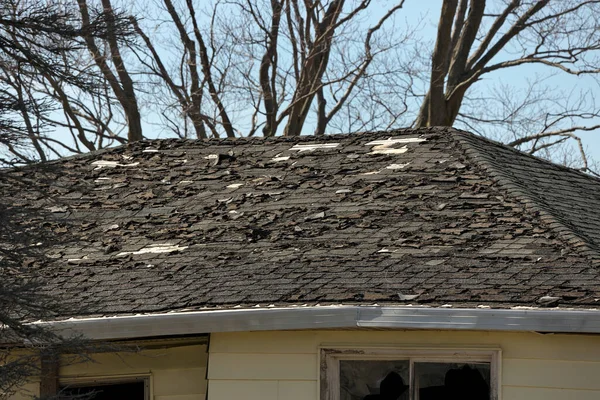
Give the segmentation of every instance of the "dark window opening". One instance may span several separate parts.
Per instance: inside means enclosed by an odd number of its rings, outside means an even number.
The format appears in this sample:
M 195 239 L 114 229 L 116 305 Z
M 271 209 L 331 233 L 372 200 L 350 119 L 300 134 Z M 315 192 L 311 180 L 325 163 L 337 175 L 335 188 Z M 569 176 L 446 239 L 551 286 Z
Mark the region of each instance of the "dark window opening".
M 340 392 L 339 400 L 490 400 L 491 388 L 490 378 L 491 374 L 490 363 L 483 362 L 478 363 L 428 362 L 416 361 L 412 363 L 408 360 L 340 360 L 339 366 Z
M 111 400 L 145 400 L 145 380 L 134 381 L 136 382 L 114 383 L 96 383 L 95 385 L 77 386 L 66 386 L 61 388 L 60 398 L 76 399 Z
M 490 368 L 489 364 L 466 364 L 444 363 L 415 363 L 414 369 L 416 392 L 418 392 L 418 400 L 490 400 Z
M 408 360 L 390 361 L 368 360 L 340 360 L 340 400 L 377 400 L 381 399 L 400 400 L 408 399 L 408 394 L 409 370 L 410 366 Z

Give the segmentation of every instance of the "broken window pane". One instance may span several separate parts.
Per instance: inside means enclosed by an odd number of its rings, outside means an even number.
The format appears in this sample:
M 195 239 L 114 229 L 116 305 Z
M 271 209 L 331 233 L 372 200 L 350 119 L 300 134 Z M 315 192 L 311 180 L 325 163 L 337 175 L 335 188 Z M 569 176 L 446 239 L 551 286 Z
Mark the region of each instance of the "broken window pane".
M 415 400 L 490 400 L 490 367 L 489 363 L 466 364 L 464 363 L 445 363 L 415 362 L 414 369 Z
M 140 381 L 124 383 L 104 384 L 85 386 L 65 387 L 61 388 L 61 392 L 59 398 L 89 400 L 87 399 L 100 400 L 145 400 L 145 382 L 140 380 Z
M 340 400 L 409 400 L 409 360 L 340 360 Z

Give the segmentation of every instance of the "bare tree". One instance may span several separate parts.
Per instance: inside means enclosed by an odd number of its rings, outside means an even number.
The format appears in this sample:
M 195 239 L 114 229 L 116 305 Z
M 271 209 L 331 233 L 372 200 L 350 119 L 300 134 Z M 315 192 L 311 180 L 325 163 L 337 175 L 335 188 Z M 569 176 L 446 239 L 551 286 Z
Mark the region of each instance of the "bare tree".
M 94 150 L 115 142 L 123 142 L 119 132 L 119 123 L 114 123 L 118 118 L 119 110 L 114 110 L 115 101 L 102 74 L 86 61 L 87 50 L 82 37 L 106 41 L 110 36 L 127 40 L 131 31 L 128 20 L 120 14 L 106 14 L 103 10 L 94 8 L 93 18 L 83 25 L 77 8 L 71 3 L 49 3 L 37 0 L 9 0 L 2 2 L 0 17 L 0 114 L 0 144 L 3 148 L 2 163 L 26 163 L 70 153 Z M 67 131 L 73 136 L 73 141 L 55 137 L 51 133 L 56 129 Z
M 565 94 L 548 84 L 547 80 L 532 75 L 528 87 L 517 88 L 501 83 L 482 91 L 482 78 L 496 75 L 509 68 L 518 73 L 520 66 L 537 64 L 550 71 L 576 76 L 593 76 L 599 72 L 598 52 L 600 7 L 598 1 L 446 0 L 442 5 L 435 44 L 430 46 L 415 35 L 417 22 L 399 29 L 396 18 L 405 3 L 400 0 L 382 12 L 381 3 L 365 0 L 344 1 L 252 0 L 213 1 L 203 8 L 191 0 L 156 0 L 163 9 L 160 27 L 171 26 L 179 40 L 168 42 L 169 48 L 178 48 L 177 57 L 166 57 L 159 41 L 137 22 L 133 22 L 146 47 L 146 55 L 136 54 L 155 79 L 155 87 L 166 87 L 171 102 L 162 105 L 161 113 L 169 126 L 181 136 L 187 135 L 177 122 L 181 116 L 191 122 L 197 137 L 247 135 L 297 135 L 310 132 L 317 134 L 387 129 L 411 124 L 416 127 L 439 125 L 462 127 L 500 140 L 531 153 L 549 157 L 556 151 L 561 152 L 568 140 L 575 141 L 582 169 L 590 171 L 579 133 L 599 128 L 599 111 L 591 89 Z M 378 5 L 380 10 L 375 19 L 372 13 Z M 179 110 L 167 118 L 168 111 Z
M 407 39 L 407 34 L 398 35 L 390 40 L 385 38 L 384 29 L 402 7 L 403 0 L 392 6 L 371 24 L 365 21 L 376 5 L 371 0 L 351 1 L 337 0 L 328 2 L 289 0 L 274 0 L 267 2 L 255 0 L 215 1 L 199 10 L 192 0 L 179 1 L 164 0 L 160 2 L 179 39 L 179 56 L 174 60 L 165 59 L 156 42 L 137 22 L 132 21 L 147 47 L 147 56 L 137 55 L 152 74 L 165 84 L 184 116 L 190 120 L 198 137 L 206 137 L 206 128 L 215 136 L 253 135 L 259 131 L 267 137 L 282 133 L 291 137 L 306 132 L 307 124 L 317 134 L 324 134 L 346 104 L 358 99 L 355 90 L 368 87 L 367 81 L 375 82 L 378 76 L 393 73 L 380 65 L 377 74 L 369 76 L 372 61 Z
M 9 164 L 45 159 L 49 138 L 45 136 L 46 126 L 52 123 L 56 104 L 62 104 L 72 123 L 88 117 L 101 118 L 89 108 L 95 106 L 85 101 L 76 104 L 74 90 L 93 95 L 103 88 L 97 76 L 87 72 L 70 58 L 84 50 L 78 38 L 84 36 L 106 38 L 107 22 L 102 13 L 98 12 L 86 27 L 79 26 L 79 17 L 68 4 L 50 3 L 43 1 L 7 0 L 2 2 L 0 16 L 0 142 L 14 158 L 2 161 Z M 59 354 L 70 353 L 69 359 L 87 359 L 87 353 L 102 347 L 96 344 L 92 346 L 78 338 L 66 338 L 30 322 L 70 312 L 60 300 L 41 293 L 44 282 L 41 266 L 46 260 L 45 247 L 49 237 L 56 241 L 56 232 L 37 225 L 42 217 L 39 209 L 13 204 L 5 204 L 9 192 L 19 185 L 32 185 L 21 174 L 2 169 L 0 176 L 0 244 L 0 357 L 0 397 L 9 396 L 30 377 L 52 372 L 46 368 Z M 15 353 L 12 346 L 18 346 L 29 351 Z M 125 27 L 112 25 L 115 35 Z M 54 386 L 53 391 L 44 389 L 41 394 L 57 394 Z M 31 155 L 30 146 L 34 149 Z
M 110 0 L 73 0 L 63 2 L 78 10 L 73 20 L 80 30 L 71 35 L 78 47 L 79 61 L 53 59 L 63 70 L 39 74 L 36 62 L 23 57 L 0 75 L 7 97 L 5 104 L 10 136 L 22 138 L 20 145 L 12 142 L 8 151 L 18 160 L 42 159 L 68 152 L 82 152 L 142 138 L 142 119 L 180 137 L 264 136 L 339 133 L 437 125 L 456 126 L 500 140 L 521 150 L 562 161 L 566 150 L 579 152 L 577 167 L 589 172 L 591 168 L 580 134 L 600 129 L 600 111 L 593 87 L 565 90 L 552 83 L 568 75 L 598 86 L 600 29 L 600 0 L 443 0 L 434 44 L 419 36 L 422 21 L 402 22 L 404 1 L 360 0 L 152 0 L 152 6 L 125 20 Z M 80 87 L 62 76 L 94 76 L 95 92 L 72 90 Z M 71 141 L 59 140 L 39 132 L 59 126 L 71 135 Z M 23 25 L 4 22 L 6 42 L 17 42 L 12 35 Z M 530 73 L 526 84 L 512 85 L 505 70 L 518 75 Z M 115 32 L 133 29 L 138 41 L 133 45 Z M 29 36 L 22 46 L 37 55 L 38 45 Z M 98 36 L 91 27 L 101 22 L 106 34 Z M 150 111 L 141 115 L 141 103 Z M 538 66 L 532 74 L 525 66 Z M 128 131 L 127 138 L 122 135 L 123 125 Z M 43 44 L 57 41 L 50 37 Z
M 128 130 L 128 141 L 138 141 L 143 139 L 141 119 L 133 81 L 127 69 L 121 53 L 121 47 L 119 41 L 119 22 L 110 0 L 101 0 L 106 27 L 106 34 L 104 39 L 108 46 L 110 56 L 116 75 L 111 68 L 107 56 L 99 47 L 94 36 L 89 30 L 92 23 L 89 9 L 88 0 L 78 0 L 77 3 L 79 7 L 83 32 L 83 38 L 96 64 L 104 77 L 109 84 L 122 107 L 127 120 Z
M 517 67 L 531 64 L 542 66 L 562 74 L 578 76 L 599 74 L 600 70 L 600 2 L 577 0 L 554 1 L 548 0 L 514 0 L 488 3 L 484 0 L 444 0 L 437 29 L 437 36 L 431 59 L 428 89 L 416 118 L 415 126 L 464 125 L 484 134 L 489 134 L 489 128 L 502 126 L 507 134 L 502 137 L 509 145 L 517 147 L 528 145 L 528 152 L 539 154 L 570 139 L 575 140 L 583 158 L 582 169 L 589 170 L 585 153 L 578 133 L 600 129 L 600 110 L 593 100 L 593 92 L 573 93 L 566 98 L 552 98 L 552 88 L 543 86 L 539 80 L 528 88 L 519 102 L 506 86 L 501 93 L 492 93 L 483 98 L 469 97 L 477 83 L 485 76 L 510 68 L 517 73 Z M 518 119 L 530 121 L 524 125 L 516 123 Z
M 164 0 L 163 5 L 173 24 L 179 37 L 183 55 L 180 59 L 179 72 L 179 84 L 177 84 L 161 58 L 155 46 L 139 25 L 137 21 L 132 18 L 132 23 L 136 31 L 142 38 L 151 56 L 149 62 L 143 62 L 153 75 L 159 77 L 179 103 L 183 115 L 191 121 L 198 138 L 207 138 L 206 128 L 208 125 L 212 136 L 218 137 L 217 124 L 220 124 L 228 137 L 236 137 L 230 118 L 221 98 L 221 94 L 215 82 L 212 62 L 203 35 L 200 31 L 194 4 L 191 0 L 186 0 L 184 12 L 190 15 L 184 19 L 191 21 L 191 26 L 187 27 L 182 16 L 171 0 Z M 217 109 L 218 117 L 214 118 L 203 113 L 203 105 L 205 89 Z M 188 81 L 187 87 L 181 83 Z

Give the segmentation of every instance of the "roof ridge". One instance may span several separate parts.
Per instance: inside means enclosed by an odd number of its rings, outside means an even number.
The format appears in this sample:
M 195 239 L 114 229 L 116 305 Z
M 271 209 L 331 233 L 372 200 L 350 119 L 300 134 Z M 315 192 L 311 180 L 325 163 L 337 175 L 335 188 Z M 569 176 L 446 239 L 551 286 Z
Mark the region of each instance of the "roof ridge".
M 113 147 L 107 147 L 83 153 L 69 155 L 55 159 L 8 167 L 4 168 L 0 168 L 0 173 L 29 168 L 38 168 L 41 166 L 50 166 L 74 160 L 78 160 L 102 155 L 107 153 L 118 154 L 130 150 L 134 151 L 141 146 L 151 147 L 154 145 L 163 146 L 172 143 L 187 143 L 196 145 L 201 144 L 206 146 L 217 145 L 237 145 L 263 144 L 270 142 L 275 144 L 288 142 L 293 143 L 311 141 L 324 141 L 347 140 L 358 137 L 374 136 L 405 135 L 412 135 L 430 133 L 435 133 L 440 130 L 440 127 L 412 128 L 407 127 L 390 130 L 370 131 L 340 133 L 321 135 L 277 136 L 266 137 L 262 136 L 246 136 L 230 138 L 229 137 L 215 138 L 166 138 L 146 139 L 134 142 L 129 142 Z
M 525 206 L 539 215 L 540 222 L 556 233 L 567 244 L 581 254 L 591 259 L 594 264 L 600 264 L 600 252 L 589 238 L 579 233 L 561 217 L 556 215 L 552 207 L 546 207 L 543 200 L 537 195 L 528 190 L 519 182 L 514 180 L 514 176 L 505 170 L 499 169 L 491 159 L 489 154 L 478 149 L 469 138 L 484 142 L 488 144 L 508 150 L 520 156 L 526 156 L 533 159 L 537 162 L 542 162 L 564 170 L 581 174 L 587 178 L 600 184 L 600 180 L 576 170 L 553 163 L 528 154 L 506 145 L 487 138 L 457 129 L 452 128 L 456 140 L 466 157 L 486 172 L 489 177 L 498 183 L 499 187 L 515 198 Z

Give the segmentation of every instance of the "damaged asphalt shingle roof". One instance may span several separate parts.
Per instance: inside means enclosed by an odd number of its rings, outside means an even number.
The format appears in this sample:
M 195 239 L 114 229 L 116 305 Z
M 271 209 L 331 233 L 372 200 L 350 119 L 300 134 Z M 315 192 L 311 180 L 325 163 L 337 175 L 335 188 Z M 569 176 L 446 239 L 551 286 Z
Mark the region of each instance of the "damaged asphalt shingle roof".
M 36 268 L 48 279 L 44 290 L 84 309 L 80 314 L 105 315 L 241 305 L 359 303 L 511 307 L 557 305 L 564 307 L 595 308 L 600 297 L 600 181 L 587 175 L 534 158 L 494 142 L 455 129 L 431 128 L 427 129 L 317 137 L 196 141 L 190 140 L 146 141 L 92 154 L 1 172 L 0 185 L 3 200 L 14 214 L 12 223 L 22 230 L 50 232 L 41 245 L 49 261 L 29 260 L 29 268 Z

